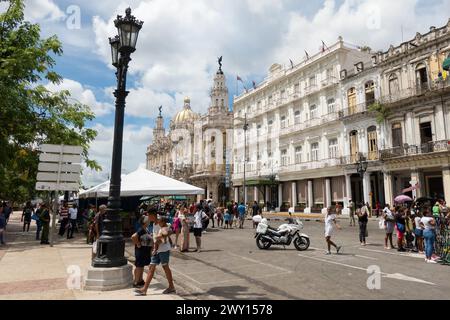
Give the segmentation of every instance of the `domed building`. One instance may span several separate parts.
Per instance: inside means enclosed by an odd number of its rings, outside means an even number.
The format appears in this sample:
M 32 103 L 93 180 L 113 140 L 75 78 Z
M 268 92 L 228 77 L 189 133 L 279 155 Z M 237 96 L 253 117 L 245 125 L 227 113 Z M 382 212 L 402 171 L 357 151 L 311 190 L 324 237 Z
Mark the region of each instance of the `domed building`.
M 198 198 L 211 199 L 217 204 L 224 204 L 229 198 L 230 194 L 229 181 L 231 173 L 231 167 L 227 164 L 228 156 L 227 139 L 227 130 L 233 128 L 233 115 L 229 108 L 228 92 L 225 76 L 220 66 L 214 78 L 214 82 L 210 92 L 211 102 L 207 113 L 202 115 L 192 111 L 190 97 L 185 97 L 183 108 L 170 120 L 169 131 L 166 135 L 163 123 L 163 118 L 160 114 L 156 121 L 156 126 L 153 131 L 153 142 L 147 149 L 147 168 L 158 173 L 195 185 L 204 189 L 206 194 Z

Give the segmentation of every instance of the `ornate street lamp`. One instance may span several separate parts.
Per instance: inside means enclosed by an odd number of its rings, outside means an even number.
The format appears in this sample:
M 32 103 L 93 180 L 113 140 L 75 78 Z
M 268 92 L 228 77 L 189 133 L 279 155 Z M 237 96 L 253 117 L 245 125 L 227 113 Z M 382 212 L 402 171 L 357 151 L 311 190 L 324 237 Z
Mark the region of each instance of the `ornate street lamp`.
M 361 153 L 359 156 L 359 159 L 357 163 L 357 167 L 356 170 L 360 176 L 361 182 L 361 184 L 363 191 L 362 193 L 364 194 L 364 175 L 366 173 L 368 165 L 367 159 Z M 364 199 L 364 195 L 363 196 L 363 201 Z
M 125 99 L 129 92 L 126 89 L 126 80 L 128 65 L 131 60 L 130 56 L 136 49 L 136 44 L 139 32 L 142 27 L 143 23 L 131 15 L 131 9 L 127 8 L 125 17 L 118 15 L 114 23 L 118 30 L 118 36 L 108 39 L 111 46 L 112 64 L 117 70 L 116 74 L 117 80 L 117 88 L 114 93 L 116 99 L 115 106 L 116 110 L 115 115 L 114 137 L 112 159 L 110 187 L 107 207 L 106 216 L 103 222 L 103 230 L 101 235 L 97 242 L 97 252 L 95 257 L 92 262 L 92 266 L 96 268 L 106 268 L 119 267 L 127 265 L 127 260 L 124 256 L 125 244 L 122 233 L 122 221 L 120 216 L 121 206 L 120 196 L 121 182 L 123 132 Z

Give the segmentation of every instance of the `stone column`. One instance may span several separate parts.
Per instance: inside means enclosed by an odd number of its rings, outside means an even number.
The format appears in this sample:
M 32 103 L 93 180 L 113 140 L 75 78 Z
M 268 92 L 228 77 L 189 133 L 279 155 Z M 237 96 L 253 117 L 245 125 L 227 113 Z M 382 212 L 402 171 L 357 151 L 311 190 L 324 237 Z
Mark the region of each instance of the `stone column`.
M 239 187 L 234 187 L 234 201 L 237 202 L 239 201 Z
M 352 199 L 351 182 L 351 176 L 350 174 L 346 174 L 345 177 L 345 186 L 347 202 L 345 205 L 347 206 L 350 199 Z
M 443 178 L 444 194 L 445 202 L 446 200 L 448 206 L 450 203 L 450 166 L 446 167 L 444 167 L 442 172 L 443 174 Z
M 325 180 L 325 184 L 326 202 L 326 207 L 328 207 L 332 205 L 332 201 L 331 186 L 331 180 L 330 178 L 326 178 Z
M 254 201 L 260 202 L 259 201 L 259 194 L 258 187 L 256 186 L 254 186 Z
M 283 184 L 281 182 L 278 186 L 278 208 L 282 208 L 281 207 L 283 203 L 283 196 L 282 192 L 283 188 Z
M 393 190 L 392 179 L 392 175 L 390 172 L 386 172 L 382 175 L 384 175 L 384 186 L 385 198 L 385 202 L 391 205 L 392 207 L 393 203 Z
M 370 205 L 370 195 L 369 195 L 371 191 L 370 184 L 370 173 L 366 172 L 365 171 L 363 178 L 363 193 L 364 203 L 369 203 Z
M 292 189 L 291 187 L 292 195 L 292 203 L 291 205 L 294 209 L 295 211 L 295 207 L 297 204 L 297 197 L 296 182 L 294 182 L 296 181 L 292 182 Z
M 416 198 L 418 198 L 422 196 L 422 191 L 424 186 L 421 172 L 419 170 L 413 169 L 411 172 L 411 181 L 417 181 L 418 185 L 419 183 L 420 188 L 417 189 L 412 191 L 413 199 Z
M 313 205 L 313 182 L 312 180 L 308 180 L 308 186 L 307 191 L 308 195 L 307 200 L 308 201 L 307 205 L 310 209 Z
M 270 188 L 269 186 L 265 186 L 265 206 L 270 200 Z

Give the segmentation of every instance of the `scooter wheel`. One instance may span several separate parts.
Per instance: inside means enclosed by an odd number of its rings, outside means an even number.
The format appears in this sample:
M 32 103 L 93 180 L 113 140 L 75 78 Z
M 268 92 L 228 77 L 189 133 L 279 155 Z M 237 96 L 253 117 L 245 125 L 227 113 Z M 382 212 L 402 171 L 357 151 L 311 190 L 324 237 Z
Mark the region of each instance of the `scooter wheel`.
M 297 250 L 300 251 L 304 251 L 308 249 L 310 244 L 310 240 L 308 238 L 299 236 L 294 240 L 294 245 Z
M 270 248 L 271 244 L 270 242 L 264 241 L 264 240 L 261 235 L 258 235 L 256 239 L 256 243 L 258 248 L 264 250 L 266 250 Z

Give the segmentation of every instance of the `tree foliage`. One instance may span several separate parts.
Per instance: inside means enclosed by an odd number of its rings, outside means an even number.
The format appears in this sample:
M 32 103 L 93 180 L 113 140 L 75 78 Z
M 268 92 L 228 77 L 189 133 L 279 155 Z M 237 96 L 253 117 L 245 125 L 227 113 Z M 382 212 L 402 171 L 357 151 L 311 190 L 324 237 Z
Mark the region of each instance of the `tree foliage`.
M 390 110 L 384 105 L 378 102 L 376 102 L 369 106 L 368 109 L 370 112 L 374 112 L 376 115 L 376 120 L 378 124 L 380 124 L 384 122 L 386 118 L 390 115 Z
M 7 10 L 0 14 L 0 172 L 0 198 L 22 201 L 32 196 L 34 192 L 39 153 L 37 149 L 39 145 L 43 143 L 79 145 L 83 147 L 83 157 L 88 167 L 99 170 L 99 165 L 88 157 L 89 145 L 97 135 L 96 131 L 86 127 L 86 123 L 94 119 L 94 115 L 88 106 L 80 103 L 71 98 L 69 91 L 52 92 L 46 89 L 45 83 L 59 84 L 63 78 L 53 70 L 55 63 L 55 57 L 61 56 L 63 52 L 61 43 L 56 36 L 43 39 L 40 35 L 40 25 L 24 21 L 24 5 L 23 0 L 8 0 Z

